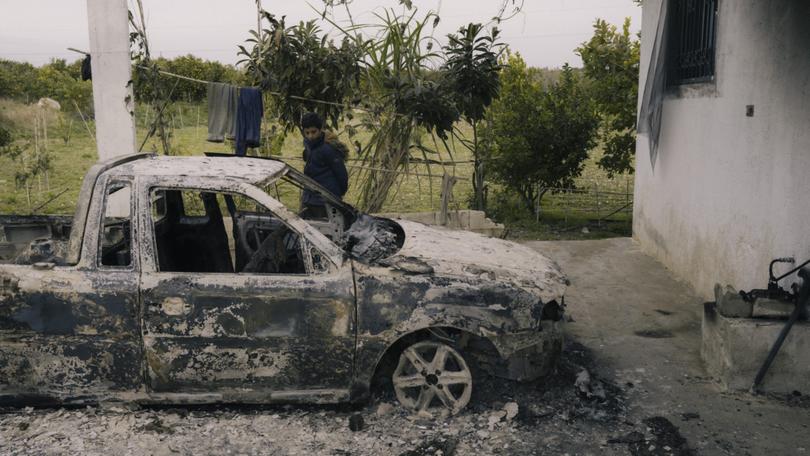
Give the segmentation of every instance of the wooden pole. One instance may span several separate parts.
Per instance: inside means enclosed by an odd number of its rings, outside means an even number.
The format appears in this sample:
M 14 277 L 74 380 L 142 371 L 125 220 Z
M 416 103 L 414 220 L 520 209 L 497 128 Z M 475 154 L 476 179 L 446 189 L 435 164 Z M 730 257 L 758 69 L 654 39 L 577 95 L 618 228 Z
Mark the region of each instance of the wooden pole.
M 440 217 L 440 225 L 446 226 L 449 220 L 448 211 L 449 203 L 452 196 L 452 191 L 453 187 L 456 182 L 456 178 L 445 173 L 442 180 Z
M 261 0 L 255 0 L 257 9 L 257 24 L 258 44 L 257 42 L 259 58 L 261 58 L 263 40 L 262 39 L 262 33 L 261 20 L 262 16 L 261 13 L 262 9 L 262 5 Z
M 630 205 L 630 197 L 629 184 L 629 180 L 626 176 L 626 186 L 625 199 L 625 203 L 626 207 L 629 207 Z M 631 213 L 633 212 L 631 211 L 630 211 Z
M 570 189 L 566 189 L 564 195 L 564 223 L 567 228 L 568 217 L 569 203 L 570 192 Z
M 73 103 L 83 122 L 87 130 L 90 137 L 92 138 L 95 143 L 96 141 L 95 135 L 93 132 L 90 128 L 81 110 L 78 105 L 74 100 Z
M 49 142 L 48 137 L 47 116 L 47 112 L 43 109 L 43 127 L 44 141 L 43 154 L 49 154 L 48 147 Z M 46 191 L 50 191 L 49 178 L 49 171 L 47 167 L 44 170 L 44 175 L 45 185 Z
M 536 223 L 539 223 L 540 215 L 540 204 L 541 192 L 540 194 L 541 188 L 540 183 L 538 183 L 537 186 L 537 190 L 536 205 L 535 209 L 536 217 Z
M 48 134 L 47 117 L 47 113 L 43 108 L 42 115 L 42 123 L 44 140 L 43 147 L 44 145 L 43 150 L 48 150 Z
M 595 182 L 594 186 L 595 190 L 596 203 L 597 219 L 597 226 L 601 226 L 601 217 L 599 189 L 598 182 Z
M 34 131 L 35 148 L 34 149 L 33 163 L 36 163 L 36 160 L 38 160 L 40 153 L 40 137 L 39 133 L 40 129 L 39 125 L 40 123 L 40 112 L 38 109 L 35 114 Z M 37 175 L 38 179 L 38 191 L 41 192 L 42 190 L 42 184 L 41 177 Z M 29 178 L 34 178 L 33 173 Z M 30 207 L 30 200 L 29 205 Z

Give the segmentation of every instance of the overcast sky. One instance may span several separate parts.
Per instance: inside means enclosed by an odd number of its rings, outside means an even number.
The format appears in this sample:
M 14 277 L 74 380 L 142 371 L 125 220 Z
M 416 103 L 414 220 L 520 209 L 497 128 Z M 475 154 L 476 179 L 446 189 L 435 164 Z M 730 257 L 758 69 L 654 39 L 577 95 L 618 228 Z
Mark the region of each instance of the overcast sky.
M 143 0 L 147 21 L 147 29 L 153 54 L 169 58 L 190 53 L 202 58 L 230 63 L 236 63 L 236 46 L 243 43 L 248 30 L 256 26 L 255 0 Z M 578 67 L 582 63 L 572 50 L 591 36 L 594 19 L 601 18 L 618 25 L 627 17 L 631 17 L 633 33 L 640 29 L 641 9 L 630 0 L 525 0 L 523 12 L 502 25 L 502 41 L 523 55 L 530 66 L 557 67 L 566 62 Z M 36 65 L 46 63 L 53 57 L 74 60 L 78 55 L 66 50 L 66 46 L 88 50 L 88 32 L 85 0 L 0 0 L 0 58 L 30 62 Z M 438 11 L 442 20 L 434 33 L 436 37 L 442 37 L 469 22 L 488 22 L 496 13 L 501 0 L 412 0 L 422 14 L 430 10 Z M 277 15 L 287 15 L 287 25 L 318 17 L 305 0 L 261 0 L 264 8 Z M 372 22 L 374 12 L 388 6 L 400 9 L 396 0 L 354 0 L 351 6 L 356 23 Z M 321 5 L 321 0 L 309 0 L 312 5 Z M 338 10 L 340 19 L 345 17 L 342 10 Z M 324 23 L 322 29 L 331 30 L 330 26 Z

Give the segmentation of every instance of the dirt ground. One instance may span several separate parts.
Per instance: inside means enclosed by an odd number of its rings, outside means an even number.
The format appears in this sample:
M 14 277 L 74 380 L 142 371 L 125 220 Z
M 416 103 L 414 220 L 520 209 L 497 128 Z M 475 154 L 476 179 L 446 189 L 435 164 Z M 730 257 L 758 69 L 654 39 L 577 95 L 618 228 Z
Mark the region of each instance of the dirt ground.
M 298 406 L 252 407 L 156 408 L 129 410 L 116 406 L 69 409 L 13 409 L 0 412 L 0 454 L 179 455 L 221 454 L 268 455 L 536 455 L 549 454 L 716 455 L 806 454 L 810 448 L 810 401 L 799 391 L 788 397 L 768 397 L 719 392 L 703 371 L 699 357 L 701 300 L 673 278 L 662 266 L 640 252 L 629 238 L 607 240 L 527 243 L 557 259 L 572 281 L 566 300 L 571 320 L 562 361 L 553 377 L 526 385 L 488 378 L 475 382 L 473 403 L 458 416 L 413 416 L 400 409 L 389 395 L 359 408 Z

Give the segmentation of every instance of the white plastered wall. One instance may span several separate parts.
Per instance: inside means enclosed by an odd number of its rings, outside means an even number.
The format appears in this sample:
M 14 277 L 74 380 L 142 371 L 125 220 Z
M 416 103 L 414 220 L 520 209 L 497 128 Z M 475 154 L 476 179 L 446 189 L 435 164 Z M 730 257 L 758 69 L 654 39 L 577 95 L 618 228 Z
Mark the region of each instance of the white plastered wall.
M 768 262 L 774 257 L 795 256 L 799 261 L 810 257 L 810 24 L 810 3 L 800 0 L 773 2 L 766 0 L 720 0 L 717 27 L 716 77 L 713 83 L 691 85 L 668 93 L 664 105 L 658 157 L 653 170 L 646 136 L 639 136 L 637 143 L 633 233 L 643 249 L 695 287 L 699 294 L 710 298 L 715 281 L 742 289 L 766 286 Z M 645 0 L 643 9 L 640 94 L 644 86 L 661 0 Z M 746 117 L 746 105 L 754 105 L 754 117 Z

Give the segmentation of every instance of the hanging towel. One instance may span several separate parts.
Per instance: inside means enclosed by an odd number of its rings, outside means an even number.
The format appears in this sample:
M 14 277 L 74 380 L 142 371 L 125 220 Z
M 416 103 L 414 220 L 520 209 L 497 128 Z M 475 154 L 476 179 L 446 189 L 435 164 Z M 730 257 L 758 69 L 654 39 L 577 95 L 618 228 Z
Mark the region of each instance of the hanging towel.
M 247 147 L 258 147 L 260 144 L 260 135 L 261 119 L 263 115 L 263 109 L 262 94 L 259 89 L 247 87 L 239 89 L 238 106 L 236 116 L 236 133 L 235 137 L 236 147 L 236 155 L 243 156 L 246 154 Z
M 211 142 L 223 142 L 226 136 L 233 138 L 235 134 L 235 129 L 238 95 L 238 88 L 229 84 L 212 82 L 207 84 L 208 106 L 208 136 L 207 140 Z

